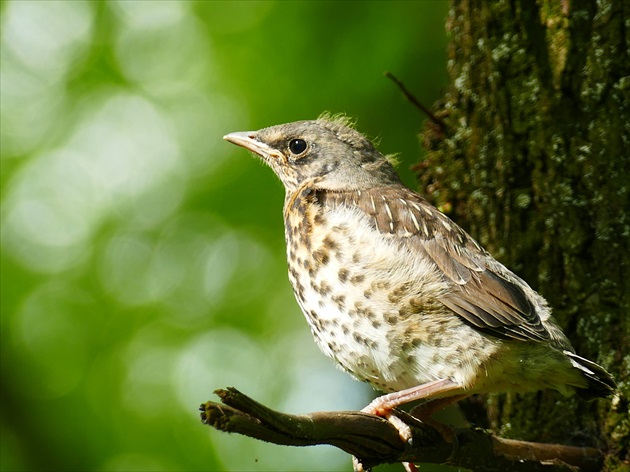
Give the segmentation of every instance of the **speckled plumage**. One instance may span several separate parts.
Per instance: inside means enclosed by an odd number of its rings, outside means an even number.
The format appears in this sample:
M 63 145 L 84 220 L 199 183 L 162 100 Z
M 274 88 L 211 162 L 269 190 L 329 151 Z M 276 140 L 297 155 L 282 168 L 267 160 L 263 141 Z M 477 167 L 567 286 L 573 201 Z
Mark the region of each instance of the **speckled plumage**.
M 609 374 L 598 365 L 576 355 L 568 340 L 555 323 L 544 299 L 479 246 L 467 233 L 414 192 L 403 186 L 392 166 L 366 138 L 343 122 L 327 118 L 265 128 L 257 132 L 233 133 L 224 138 L 259 154 L 278 176 L 286 188 L 284 213 L 289 279 L 319 348 L 349 373 L 383 391 L 400 392 L 386 398 L 386 408 L 421 397 L 438 398 L 493 391 L 529 391 L 552 387 L 567 394 L 573 387 L 588 396 L 603 396 L 611 393 L 615 385 Z

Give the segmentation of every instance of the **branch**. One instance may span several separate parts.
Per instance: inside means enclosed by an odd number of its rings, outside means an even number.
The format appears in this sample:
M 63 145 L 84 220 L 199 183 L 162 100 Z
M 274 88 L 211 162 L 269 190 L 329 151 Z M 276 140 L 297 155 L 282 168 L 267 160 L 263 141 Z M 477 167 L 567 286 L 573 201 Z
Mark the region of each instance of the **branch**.
M 421 103 L 407 88 L 400 79 L 399 79 L 390 72 L 386 71 L 384 75 L 395 83 L 399 88 L 407 100 L 408 100 L 426 114 L 432 121 L 438 125 L 443 132 L 447 131 L 448 127 L 444 121 L 439 118 L 430 110 Z
M 380 417 L 356 411 L 318 412 L 302 415 L 289 415 L 269 409 L 231 387 L 215 391 L 223 403 L 207 402 L 200 406 L 202 422 L 224 432 L 233 432 L 280 445 L 301 446 L 328 444 L 339 448 L 358 458 L 366 470 L 379 464 L 401 462 L 447 463 L 454 466 L 489 472 L 509 470 L 513 472 L 595 472 L 600 470 L 603 459 L 603 453 L 596 448 L 576 447 L 511 440 L 496 437 L 484 430 L 462 428 L 454 429 L 455 441 L 448 443 L 436 429 L 397 409 L 396 415 L 411 428 L 413 435 L 412 444 L 405 443 L 391 423 Z

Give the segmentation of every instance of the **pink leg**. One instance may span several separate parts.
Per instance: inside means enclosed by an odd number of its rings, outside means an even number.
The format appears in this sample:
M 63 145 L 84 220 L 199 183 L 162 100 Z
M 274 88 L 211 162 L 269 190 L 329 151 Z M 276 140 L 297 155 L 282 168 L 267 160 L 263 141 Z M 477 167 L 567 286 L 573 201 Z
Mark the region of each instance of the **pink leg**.
M 432 400 L 430 399 L 426 402 L 416 406 L 410 410 L 410 414 L 423 421 L 430 418 L 435 413 L 469 396 L 468 394 L 462 394 L 447 397 L 443 397 Z
M 443 395 L 450 392 L 461 390 L 459 384 L 447 379 L 443 379 L 430 382 L 397 392 L 395 392 L 378 397 L 367 406 L 360 411 L 381 416 L 388 416 L 393 409 L 403 404 L 417 400 Z
M 433 413 L 467 396 L 466 394 L 453 394 L 458 391 L 462 391 L 460 385 L 448 379 L 441 379 L 400 391 L 388 394 L 378 397 L 367 406 L 361 410 L 362 412 L 384 417 L 394 425 L 399 432 L 401 439 L 406 442 L 412 439 L 411 429 L 406 424 L 392 413 L 393 409 L 403 404 L 413 401 L 451 393 L 449 397 L 440 397 L 428 403 L 426 410 L 420 410 L 424 413 L 427 412 L 427 416 L 419 418 L 424 421 Z M 417 472 L 417 468 L 412 462 L 406 462 L 402 464 L 408 472 Z M 355 472 L 363 471 L 362 467 L 356 458 L 352 458 Z M 436 428 L 437 430 L 442 432 L 441 428 Z M 431 424 L 436 421 L 430 420 Z
M 435 420 L 431 416 L 435 413 L 469 396 L 468 394 L 462 394 L 453 396 L 434 399 L 418 405 L 411 409 L 410 414 L 439 432 L 446 442 L 451 443 L 455 440 L 454 431 L 452 427 Z

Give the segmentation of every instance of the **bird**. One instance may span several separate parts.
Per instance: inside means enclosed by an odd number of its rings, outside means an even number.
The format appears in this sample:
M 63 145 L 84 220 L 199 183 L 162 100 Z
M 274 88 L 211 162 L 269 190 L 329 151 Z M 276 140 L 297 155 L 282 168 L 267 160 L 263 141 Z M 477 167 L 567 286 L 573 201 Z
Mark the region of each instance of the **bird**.
M 346 115 L 325 114 L 314 120 L 305 120 L 263 128 L 257 131 L 228 133 L 223 139 L 251 151 L 271 168 L 286 189 L 283 209 L 289 278 L 298 304 L 321 351 L 354 377 L 384 392 L 361 411 L 389 418 L 398 406 L 417 400 L 430 401 L 430 412 L 473 394 L 493 392 L 526 392 L 552 388 L 566 395 L 574 392 L 587 399 L 610 396 L 617 386 L 605 368 L 577 354 L 551 314 L 549 303 L 523 280 L 490 255 L 469 234 L 420 195 L 403 184 L 388 156 L 381 154 Z

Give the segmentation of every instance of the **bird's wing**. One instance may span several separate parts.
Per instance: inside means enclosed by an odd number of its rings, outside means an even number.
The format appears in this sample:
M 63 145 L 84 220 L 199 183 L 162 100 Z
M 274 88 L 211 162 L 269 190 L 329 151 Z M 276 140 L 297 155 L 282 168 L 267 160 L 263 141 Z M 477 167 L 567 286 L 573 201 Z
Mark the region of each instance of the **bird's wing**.
M 367 191 L 334 193 L 328 197 L 336 203 L 358 207 L 373 219 L 375 227 L 383 233 L 396 237 L 411 250 L 423 253 L 434 262 L 451 288 L 440 300 L 447 307 L 477 328 L 503 338 L 541 341 L 550 339 L 549 333 L 543 325 L 535 306 L 524 290 L 527 284 L 495 260 L 467 233 L 420 196 L 403 187 L 391 188 L 387 187 Z

